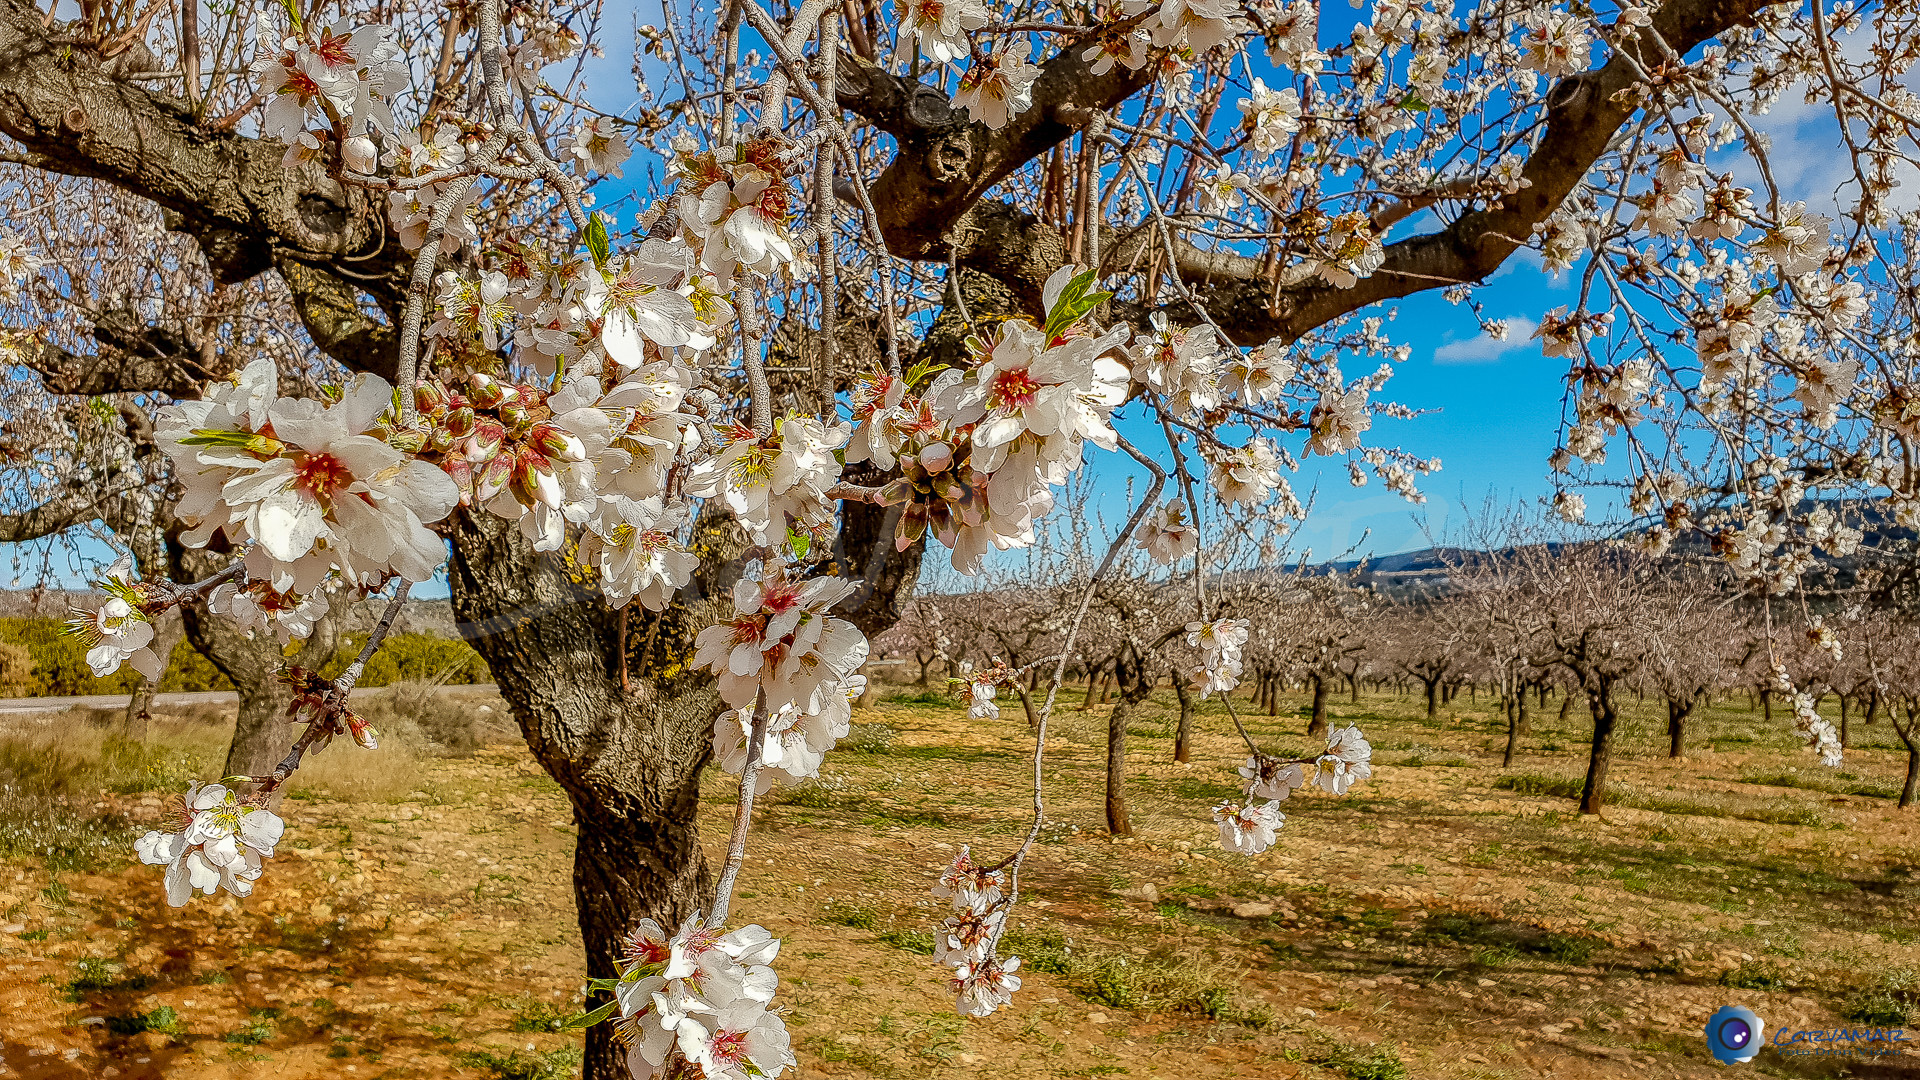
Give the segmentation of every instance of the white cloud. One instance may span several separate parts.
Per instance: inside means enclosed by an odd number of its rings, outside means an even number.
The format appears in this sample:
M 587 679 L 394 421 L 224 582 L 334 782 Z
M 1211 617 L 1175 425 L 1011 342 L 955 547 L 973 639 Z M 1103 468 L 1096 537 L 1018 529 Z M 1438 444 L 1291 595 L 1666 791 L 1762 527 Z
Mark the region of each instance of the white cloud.
M 1511 352 L 1529 347 L 1539 323 L 1529 318 L 1517 315 L 1507 317 L 1508 332 L 1504 341 L 1482 334 L 1466 340 L 1445 342 L 1435 349 L 1433 359 L 1436 364 L 1477 364 L 1494 362 Z

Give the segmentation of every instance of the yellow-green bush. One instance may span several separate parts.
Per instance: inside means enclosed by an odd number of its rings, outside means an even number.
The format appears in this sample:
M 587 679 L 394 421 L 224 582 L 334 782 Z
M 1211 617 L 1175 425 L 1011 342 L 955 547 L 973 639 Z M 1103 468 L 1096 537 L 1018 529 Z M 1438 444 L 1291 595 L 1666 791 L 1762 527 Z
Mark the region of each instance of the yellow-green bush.
M 420 633 L 406 633 L 389 636 L 370 660 L 357 685 L 364 687 L 388 686 L 398 682 L 426 682 L 463 685 L 490 682 L 492 677 L 484 661 L 465 640 Z M 357 633 L 344 636 L 334 656 L 321 672 L 331 678 L 344 670 L 364 645 L 367 634 Z
M 32 668 L 16 683 L 9 683 L 11 691 L 28 696 L 55 696 L 129 693 L 139 684 L 140 676 L 128 666 L 103 680 L 94 678 L 86 662 L 86 647 L 82 639 L 62 633 L 64 622 L 46 617 L 0 617 L 0 649 L 9 646 L 24 648 Z M 160 689 L 169 691 L 230 690 L 231 683 L 183 638 L 173 652 Z

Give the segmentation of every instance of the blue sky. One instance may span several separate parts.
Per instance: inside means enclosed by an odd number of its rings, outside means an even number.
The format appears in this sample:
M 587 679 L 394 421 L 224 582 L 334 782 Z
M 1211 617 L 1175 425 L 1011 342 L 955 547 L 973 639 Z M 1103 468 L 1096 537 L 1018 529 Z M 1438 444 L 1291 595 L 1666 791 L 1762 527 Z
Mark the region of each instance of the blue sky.
M 1508 319 L 1513 330 L 1504 342 L 1486 337 L 1467 308 L 1448 305 L 1435 291 L 1401 301 L 1388 333 L 1413 351 L 1381 397 L 1424 412 L 1415 419 L 1377 419 L 1370 441 L 1442 461 L 1443 469 L 1422 484 L 1429 502 L 1416 508 L 1377 483 L 1354 489 L 1340 460 L 1310 459 L 1294 486 L 1303 499 L 1312 491 L 1315 512 L 1295 536 L 1295 549 L 1309 549 L 1316 560 L 1354 554 L 1384 554 L 1426 546 L 1428 531 L 1443 535 L 1448 519 L 1489 496 L 1532 501 L 1551 492 L 1545 461 L 1555 445 L 1565 370 L 1562 362 L 1543 358 L 1530 334 L 1541 312 L 1572 300 L 1571 280 L 1550 280 L 1530 253 L 1514 257 L 1477 295 L 1488 317 Z M 1773 169 L 1787 195 L 1831 212 L 1833 187 L 1848 171 L 1842 155 L 1836 154 L 1830 114 L 1791 93 L 1772 113 L 1755 121 L 1774 138 Z M 630 73 L 632 25 L 637 21 L 658 21 L 658 7 L 643 0 L 638 5 L 612 4 L 601 29 L 605 55 L 587 64 L 591 100 L 608 111 L 622 111 L 637 99 Z M 1123 456 L 1091 462 L 1106 491 L 1100 506 L 1105 516 L 1124 515 L 1124 477 L 1137 472 Z M 57 578 L 70 585 L 84 579 L 88 564 L 112 557 L 100 540 L 82 539 L 72 554 L 56 553 L 51 564 Z M 1366 13 L 1328 4 L 1321 36 L 1329 42 Z M 39 558 L 16 547 L 14 573 L 33 581 Z M 1431 216 L 1403 223 L 1394 237 L 1435 227 Z M 640 150 L 629 164 L 628 182 L 642 178 L 648 154 Z M 663 89 L 664 70 L 649 74 L 656 92 Z M 603 206 L 621 192 L 602 186 Z M 445 595 L 444 583 L 422 591 L 425 595 Z M 630 222 L 631 203 L 619 215 Z M 1349 377 L 1373 365 L 1355 365 Z

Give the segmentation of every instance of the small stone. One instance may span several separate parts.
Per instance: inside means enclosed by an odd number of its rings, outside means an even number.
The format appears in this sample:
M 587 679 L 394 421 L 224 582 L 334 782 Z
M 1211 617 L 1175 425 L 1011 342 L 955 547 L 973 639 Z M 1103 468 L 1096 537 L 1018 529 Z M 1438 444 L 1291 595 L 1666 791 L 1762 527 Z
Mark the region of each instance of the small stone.
M 1478 986 L 1483 987 L 1492 987 L 1497 985 L 1495 980 L 1480 978 L 1478 981 Z
M 1482 1064 L 1490 1064 L 1489 1059 L 1482 1055 L 1475 1053 L 1464 1054 L 1464 1060 L 1475 1063 Z
M 1149 903 L 1158 903 L 1160 899 L 1159 891 L 1156 885 L 1150 882 L 1136 887 L 1126 888 L 1115 890 L 1116 894 L 1123 898 L 1137 900 Z
M 1097 1025 L 1102 1025 L 1110 1022 L 1110 1017 L 1103 1012 L 1095 1011 L 1088 1014 L 1088 1018 L 1089 1022 Z
M 11 934 L 17 934 L 25 931 L 25 924 L 21 922 L 13 922 L 0 925 L 0 933 Z
M 1248 919 L 1268 917 L 1275 913 L 1274 904 L 1262 902 L 1249 902 L 1232 907 L 1232 914 L 1237 917 Z

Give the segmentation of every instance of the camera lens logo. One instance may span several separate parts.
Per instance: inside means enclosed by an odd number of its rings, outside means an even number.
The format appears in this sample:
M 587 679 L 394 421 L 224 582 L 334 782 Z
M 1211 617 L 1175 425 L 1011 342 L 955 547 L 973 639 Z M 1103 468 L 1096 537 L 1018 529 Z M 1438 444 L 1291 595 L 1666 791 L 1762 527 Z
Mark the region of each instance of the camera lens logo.
M 1763 1021 L 1749 1009 L 1736 1006 L 1726 1006 L 1719 1009 L 1707 1023 L 1706 1036 L 1713 1057 L 1721 1063 L 1742 1063 L 1751 1060 L 1763 1045 Z

